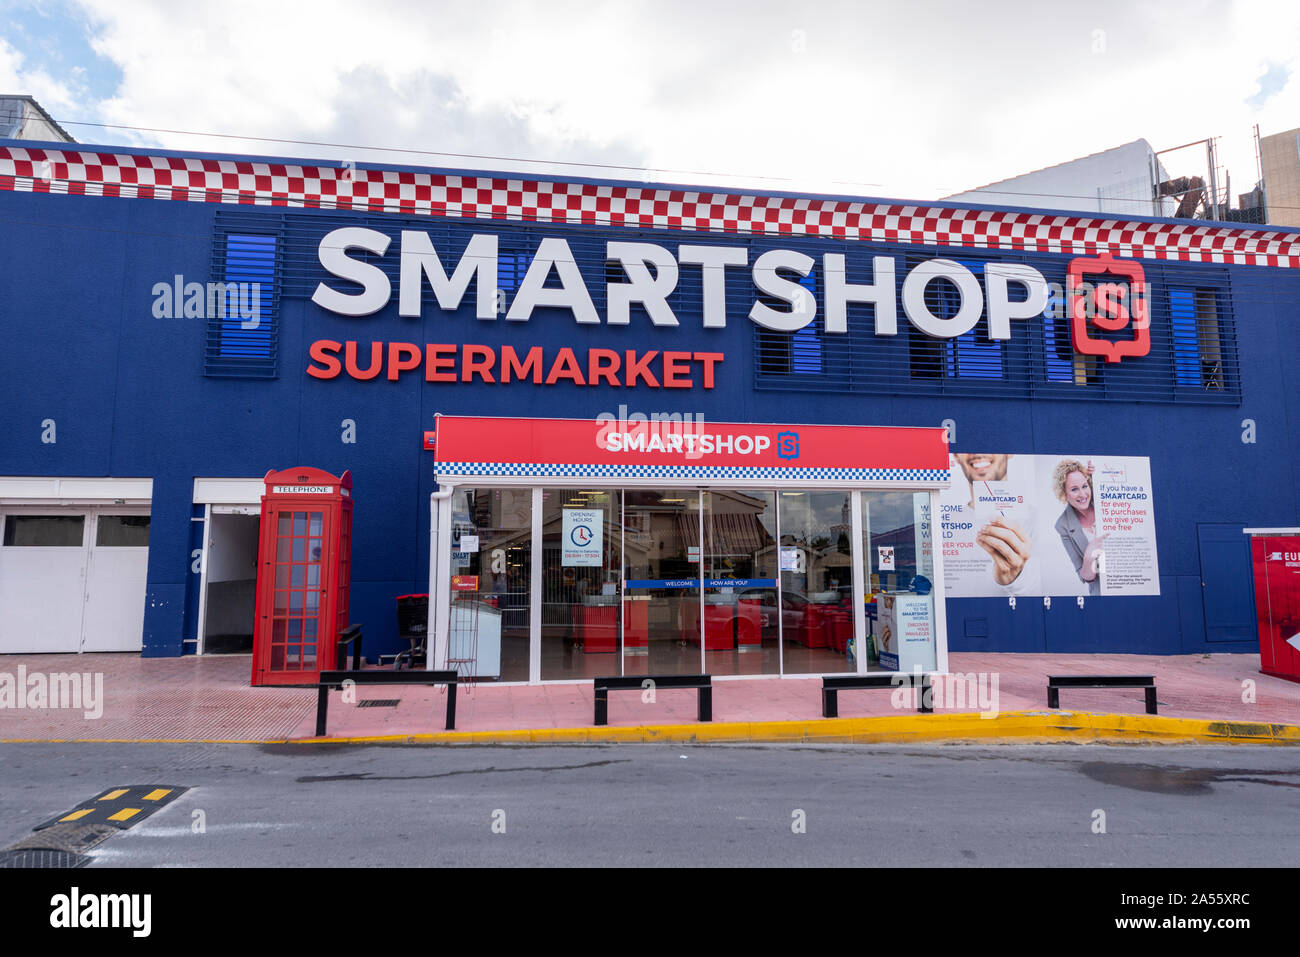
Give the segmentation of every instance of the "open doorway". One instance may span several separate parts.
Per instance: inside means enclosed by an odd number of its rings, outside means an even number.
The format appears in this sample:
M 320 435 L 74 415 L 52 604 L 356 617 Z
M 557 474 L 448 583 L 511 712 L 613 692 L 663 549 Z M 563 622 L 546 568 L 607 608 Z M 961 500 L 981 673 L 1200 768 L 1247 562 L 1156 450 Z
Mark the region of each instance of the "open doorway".
M 247 654 L 252 652 L 255 615 L 256 577 L 260 517 L 256 510 L 247 508 L 229 509 L 213 506 L 208 521 L 208 539 L 205 551 L 205 583 L 202 651 L 206 654 Z

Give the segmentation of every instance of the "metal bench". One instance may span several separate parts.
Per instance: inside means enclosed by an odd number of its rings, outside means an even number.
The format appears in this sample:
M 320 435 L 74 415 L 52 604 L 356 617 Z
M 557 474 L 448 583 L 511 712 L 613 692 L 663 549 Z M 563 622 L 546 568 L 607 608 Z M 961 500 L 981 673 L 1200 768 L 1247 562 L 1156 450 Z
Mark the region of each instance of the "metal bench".
M 405 684 L 447 685 L 446 730 L 455 730 L 456 691 L 458 676 L 455 670 L 433 671 L 342 670 L 322 672 L 319 678 L 316 726 L 316 736 L 324 736 L 326 732 L 328 701 L 330 689 L 340 687 L 348 681 L 358 684 L 378 684 L 382 685 Z
M 845 690 L 884 688 L 895 688 L 904 686 L 919 687 L 918 700 L 918 712 L 923 713 L 932 713 L 931 701 L 931 681 L 929 675 L 922 675 L 898 673 L 876 673 L 878 674 L 858 675 L 828 676 L 823 678 L 822 697 L 822 715 L 825 719 L 838 717 L 838 691 Z
M 594 724 L 598 726 L 608 725 L 608 691 L 613 690 L 644 690 L 648 681 L 654 689 L 698 689 L 697 713 L 699 722 L 712 721 L 712 694 L 711 675 L 641 675 L 594 677 Z
M 348 645 L 352 645 L 352 669 L 360 670 L 362 666 L 362 625 L 354 624 L 339 632 L 336 648 L 336 662 L 346 665 Z
M 1142 688 L 1145 692 L 1146 714 L 1157 715 L 1156 687 L 1153 675 L 1048 675 L 1048 708 L 1059 708 L 1059 689 L 1064 688 Z

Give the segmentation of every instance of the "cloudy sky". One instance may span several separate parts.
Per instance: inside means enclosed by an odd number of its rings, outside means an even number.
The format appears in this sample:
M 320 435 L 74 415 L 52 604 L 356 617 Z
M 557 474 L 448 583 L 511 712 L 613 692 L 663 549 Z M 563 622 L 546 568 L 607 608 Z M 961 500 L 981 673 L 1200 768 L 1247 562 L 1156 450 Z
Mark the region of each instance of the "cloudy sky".
M 1216 135 L 1236 193 L 1248 190 L 1256 178 L 1252 126 L 1265 134 L 1300 127 L 1300 3 L 1290 0 L 1057 3 L 1046 0 L 915 0 L 908 2 L 653 0 L 440 3 L 409 0 L 175 2 L 171 0 L 0 0 L 0 93 L 31 93 L 81 142 L 497 169 L 539 169 L 500 157 L 582 164 L 561 167 L 574 175 L 923 199 L 930 199 L 1142 138 L 1160 149 Z M 1203 172 L 1204 161 L 1192 150 L 1184 166 L 1165 160 L 1172 174 Z

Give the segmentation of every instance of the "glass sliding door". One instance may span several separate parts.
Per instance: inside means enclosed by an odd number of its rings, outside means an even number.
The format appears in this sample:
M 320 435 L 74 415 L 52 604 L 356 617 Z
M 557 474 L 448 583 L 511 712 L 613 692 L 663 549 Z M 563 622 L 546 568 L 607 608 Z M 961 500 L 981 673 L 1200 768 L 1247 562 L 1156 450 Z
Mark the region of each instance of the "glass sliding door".
M 451 602 L 449 658 L 459 662 L 462 672 L 485 680 L 528 681 L 530 641 L 529 610 L 531 554 L 531 489 L 458 487 L 452 497 Z
M 777 577 L 776 495 L 773 490 L 736 490 L 712 489 L 704 493 L 704 597 L 703 608 L 705 672 L 716 675 L 751 674 L 780 674 L 779 625 Z
M 870 670 L 909 671 L 916 666 L 928 671 L 936 668 L 936 628 L 934 617 L 932 530 L 929 492 L 902 491 L 862 491 L 861 496 L 863 563 L 866 592 L 878 594 L 871 639 L 864 642 Z M 930 584 L 917 581 L 924 577 Z
M 623 492 L 623 569 L 624 595 L 623 612 L 624 674 L 695 674 L 703 671 L 703 652 L 701 646 L 701 594 L 700 493 L 694 490 L 654 490 L 636 489 Z
M 543 529 L 541 671 L 542 680 L 569 679 L 621 674 L 619 572 L 623 543 L 620 494 L 617 490 L 594 488 L 583 489 L 549 488 L 542 491 L 542 525 Z
M 848 658 L 849 642 L 853 635 L 853 566 L 859 546 L 853 541 L 850 492 L 787 490 L 779 493 L 782 650 L 785 674 L 836 673 L 857 671 Z

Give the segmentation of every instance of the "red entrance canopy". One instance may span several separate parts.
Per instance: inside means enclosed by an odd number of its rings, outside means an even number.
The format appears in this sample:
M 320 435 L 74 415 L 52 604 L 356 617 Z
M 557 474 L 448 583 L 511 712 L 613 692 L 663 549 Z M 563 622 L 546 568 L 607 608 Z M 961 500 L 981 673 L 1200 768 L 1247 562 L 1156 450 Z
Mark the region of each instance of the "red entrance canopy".
M 949 482 L 947 431 L 941 428 L 910 428 L 685 421 L 626 421 L 438 416 L 435 435 L 426 435 L 425 446 L 434 450 L 439 481 L 452 478 L 517 477 L 730 480 L 789 480 L 937 488 Z

